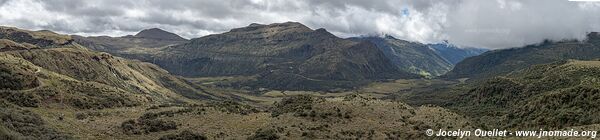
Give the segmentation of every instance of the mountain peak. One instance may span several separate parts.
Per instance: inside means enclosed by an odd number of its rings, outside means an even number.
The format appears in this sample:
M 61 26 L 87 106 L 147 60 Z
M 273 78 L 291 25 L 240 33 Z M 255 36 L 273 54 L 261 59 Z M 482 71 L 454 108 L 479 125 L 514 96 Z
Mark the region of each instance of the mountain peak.
M 169 32 L 163 30 L 158 28 L 152 28 L 148 29 L 145 29 L 134 35 L 134 37 L 147 38 L 153 39 L 168 40 L 172 40 L 183 41 L 187 39 L 185 39 L 176 34 Z
M 263 24 L 255 23 L 251 23 L 248 27 L 261 26 L 265 25 Z

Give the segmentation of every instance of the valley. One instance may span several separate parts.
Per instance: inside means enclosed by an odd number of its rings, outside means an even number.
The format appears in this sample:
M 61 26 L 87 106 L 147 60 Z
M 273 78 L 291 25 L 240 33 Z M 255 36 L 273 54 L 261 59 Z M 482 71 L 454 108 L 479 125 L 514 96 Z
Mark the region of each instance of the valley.
M 429 129 L 461 129 L 466 130 L 482 128 L 516 130 L 597 128 L 600 122 L 597 118 L 600 84 L 600 63 L 598 55 L 598 33 L 590 33 L 586 40 L 549 41 L 523 47 L 484 52 L 478 49 L 461 49 L 446 43 L 436 45 L 405 41 L 390 36 L 374 37 L 340 38 L 323 29 L 311 29 L 297 22 L 265 24 L 253 24 L 226 32 L 188 40 L 172 33 L 156 28 L 144 30 L 137 34 L 119 37 L 97 36 L 86 37 L 60 34 L 49 31 L 32 31 L 9 27 L 0 27 L 0 138 L 5 139 L 432 139 L 424 133 Z

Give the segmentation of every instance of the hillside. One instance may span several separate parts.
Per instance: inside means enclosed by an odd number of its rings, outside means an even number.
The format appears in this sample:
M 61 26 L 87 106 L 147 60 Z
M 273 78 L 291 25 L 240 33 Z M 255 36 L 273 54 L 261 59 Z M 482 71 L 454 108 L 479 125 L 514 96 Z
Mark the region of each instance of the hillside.
M 587 34 L 587 39 L 582 41 L 570 40 L 560 41 L 556 42 L 552 41 L 547 41 L 534 45 L 530 45 L 520 48 L 515 48 L 489 51 L 478 56 L 468 58 L 458 63 L 453 70 L 447 73 L 444 77 L 449 78 L 466 78 L 479 79 L 506 74 L 516 70 L 521 70 L 533 65 L 538 64 L 552 63 L 552 62 L 571 59 L 584 60 L 592 60 L 590 59 L 600 58 L 600 35 L 595 32 Z
M 506 108 L 505 113 L 502 118 L 509 122 L 503 127 L 532 128 L 542 126 L 549 128 L 560 128 L 600 123 L 596 116 L 600 115 L 597 109 L 599 100 L 600 86 L 598 79 L 600 79 L 600 61 L 583 61 L 572 60 L 568 61 L 552 63 L 552 64 L 537 65 L 509 75 L 489 80 L 484 84 L 470 91 L 470 97 L 465 99 L 475 99 L 471 102 L 479 106 L 487 106 L 491 108 Z
M 595 117 L 599 115 L 597 109 L 599 100 L 600 86 L 600 60 L 567 60 L 544 64 L 535 65 L 528 68 L 474 83 L 460 84 L 396 97 L 401 101 L 405 101 L 412 105 L 429 104 L 436 104 L 473 118 L 475 123 L 487 127 L 505 129 L 558 129 L 596 124 L 600 124 L 600 120 Z
M 220 34 L 215 34 L 193 39 L 188 43 L 178 45 L 166 48 L 155 54 L 140 59 L 157 64 L 175 74 L 191 77 L 208 76 L 233 76 L 237 75 L 252 76 L 255 80 L 238 84 L 242 86 L 263 87 L 277 89 L 293 89 L 316 90 L 338 88 L 350 88 L 372 80 L 399 78 L 416 78 L 418 76 L 401 71 L 393 65 L 374 44 L 366 42 L 358 42 L 339 38 L 323 29 L 313 30 L 299 23 L 290 22 L 266 25 L 254 24 L 247 27 L 239 28 Z
M 171 102 L 181 100 L 182 95 L 189 98 L 204 99 L 216 99 L 220 98 L 202 91 L 199 87 L 192 84 L 178 77 L 170 75 L 168 72 L 155 65 L 138 61 L 124 59 L 119 57 L 115 57 L 107 53 L 97 52 L 91 51 L 76 43 L 67 36 L 56 34 L 45 30 L 42 34 L 33 35 L 38 39 L 26 39 L 30 36 L 20 36 L 14 37 L 10 36 L 0 39 L 2 47 L 1 53 L 3 60 L 2 66 L 4 76 L 2 88 L 14 90 L 21 90 L 34 87 L 41 90 L 58 90 L 54 92 L 60 93 L 85 92 L 87 89 L 77 89 L 78 87 L 85 88 L 85 86 L 71 85 L 76 83 L 89 84 L 93 87 L 108 87 L 112 90 L 121 92 L 126 91 L 125 95 L 143 95 L 146 100 L 163 101 Z M 0 32 L 11 32 L 12 35 L 19 34 L 28 34 L 39 33 L 13 28 L 4 28 Z M 47 42 L 63 42 L 68 44 L 52 44 L 52 47 L 44 48 L 32 44 L 43 44 Z M 63 86 L 52 86 L 52 84 L 58 84 Z M 25 90 L 29 93 L 36 90 Z
M 206 92 L 206 88 L 188 82 L 181 78 L 171 75 L 166 71 L 153 64 L 116 57 L 107 53 L 91 51 L 76 43 L 67 36 L 61 35 L 46 31 L 41 33 L 13 28 L 1 28 L 3 33 L 9 32 L 11 36 L 4 36 L 0 39 L 2 48 L 0 52 L 0 105 L 2 109 L 0 113 L 0 129 L 2 138 L 53 139 L 69 139 L 71 134 L 66 134 L 58 131 L 56 127 L 50 127 L 47 121 L 56 119 L 45 117 L 43 113 L 58 113 L 48 110 L 83 110 L 112 109 L 126 107 L 146 106 L 153 104 L 190 103 L 205 102 L 201 100 L 220 100 L 229 98 L 235 99 L 225 94 L 215 94 Z M 41 47 L 33 44 L 43 44 L 48 46 Z M 30 112 L 37 109 L 42 112 Z

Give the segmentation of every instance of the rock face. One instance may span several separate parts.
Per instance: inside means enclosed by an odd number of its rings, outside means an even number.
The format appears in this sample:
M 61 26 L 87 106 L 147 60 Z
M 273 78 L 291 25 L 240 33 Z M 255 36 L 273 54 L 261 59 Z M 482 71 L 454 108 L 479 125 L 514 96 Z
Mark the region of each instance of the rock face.
M 336 82 L 322 82 L 326 81 L 341 81 L 345 83 L 336 85 L 350 87 L 363 81 L 370 80 L 393 78 L 413 78 L 417 76 L 401 71 L 395 67 L 373 43 L 353 41 L 339 38 L 323 29 L 313 30 L 299 23 L 290 22 L 266 25 L 254 24 L 246 27 L 234 29 L 222 34 L 216 34 L 194 39 L 187 43 L 166 48 L 158 54 L 146 60 L 157 64 L 175 74 L 192 77 L 203 76 L 225 76 L 238 75 L 257 76 L 259 86 L 275 88 L 309 89 L 326 87 Z
M 394 65 L 404 71 L 425 76 L 437 76 L 441 75 L 445 73 L 451 69 L 453 65 L 436 52 L 424 44 L 397 39 L 391 36 L 386 36 L 384 37 L 361 37 L 351 38 L 352 40 L 361 41 L 366 41 L 370 42 L 374 44 L 384 53 L 386 57 L 390 59 Z
M 163 30 L 158 28 L 152 28 L 150 29 L 146 29 L 141 31 L 135 35 L 134 36 L 134 37 L 143 38 L 154 39 L 163 40 L 179 41 L 183 41 L 187 40 L 183 38 L 176 34 L 169 32 Z
M 453 70 L 443 77 L 450 78 L 467 78 L 478 79 L 506 74 L 512 71 L 523 69 L 536 64 L 543 64 L 557 61 L 570 59 L 589 60 L 600 58 L 600 38 L 597 32 L 589 33 L 587 39 L 582 41 L 571 40 L 555 42 L 551 41 L 545 41 L 541 43 L 533 45 L 529 45 L 521 48 L 515 48 L 489 51 L 478 56 L 468 58 L 458 63 Z

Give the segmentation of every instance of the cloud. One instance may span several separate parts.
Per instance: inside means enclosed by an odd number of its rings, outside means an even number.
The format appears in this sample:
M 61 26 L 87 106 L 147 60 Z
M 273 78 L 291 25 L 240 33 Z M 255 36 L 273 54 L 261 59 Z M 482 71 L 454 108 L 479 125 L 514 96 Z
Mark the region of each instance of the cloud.
M 0 24 L 35 30 L 46 29 L 68 34 L 121 36 L 134 33 L 146 28 L 159 27 L 176 33 L 188 38 L 193 38 L 215 33 L 225 32 L 233 28 L 246 26 L 252 23 L 270 23 L 290 21 L 298 21 L 312 28 L 324 28 L 341 37 L 389 34 L 405 40 L 433 43 L 448 40 L 459 45 L 492 48 L 505 48 L 540 42 L 544 39 L 554 39 L 583 38 L 588 31 L 600 31 L 600 4 L 587 2 L 570 2 L 566 0 L 535 1 L 531 0 L 498 0 L 492 1 L 470 0 L 416 0 L 408 1 L 386 0 L 369 1 L 359 0 L 195 0 L 175 0 L 171 1 L 157 0 L 124 1 L 120 0 L 85 1 L 77 0 L 0 0 Z

